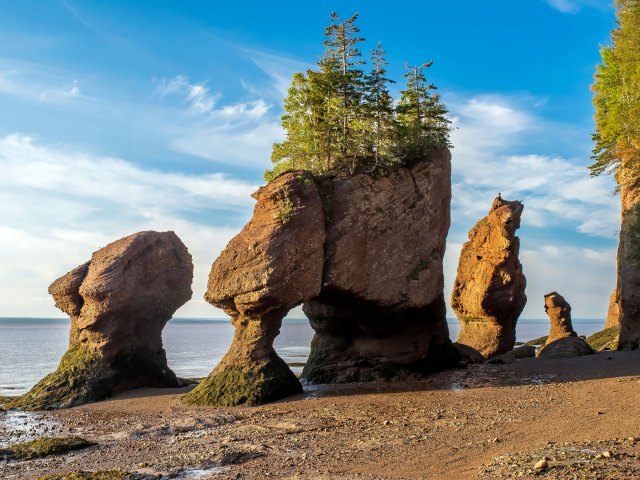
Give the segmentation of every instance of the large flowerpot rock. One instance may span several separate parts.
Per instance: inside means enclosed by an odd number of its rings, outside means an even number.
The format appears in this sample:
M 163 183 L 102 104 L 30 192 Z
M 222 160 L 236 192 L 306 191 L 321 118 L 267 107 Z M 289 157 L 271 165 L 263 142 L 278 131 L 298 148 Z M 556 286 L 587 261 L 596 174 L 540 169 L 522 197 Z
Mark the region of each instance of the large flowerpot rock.
M 12 408 L 35 409 L 48 409 L 72 406 L 106 398 L 119 391 L 142 386 L 163 387 L 178 387 L 178 382 L 174 373 L 169 369 L 162 343 L 162 330 L 175 311 L 192 297 L 191 284 L 194 271 L 191 256 L 175 233 L 146 231 L 134 234 L 112 243 L 94 253 L 90 261 L 78 267 L 52 283 L 49 290 L 57 306 L 71 317 L 71 328 L 69 346 L 56 371 L 44 378 L 27 393 L 10 404 Z
M 526 303 L 525 287 L 526 281 L 519 259 L 519 239 L 514 232 L 519 228 L 523 204 L 518 201 L 506 201 L 499 196 L 495 199 L 487 216 L 479 221 L 469 232 L 469 240 L 463 245 L 452 295 L 452 307 L 460 322 L 462 328 L 457 342 L 474 348 L 487 359 L 512 350 L 516 339 L 515 332 L 517 320 Z
M 315 331 L 310 357 L 303 371 L 303 379 L 312 383 L 363 381 L 420 374 L 455 365 L 460 357 L 449 340 L 444 299 L 442 262 L 449 225 L 450 191 L 450 154 L 445 149 L 411 166 L 375 174 L 360 173 L 346 178 L 331 175 L 315 177 L 302 171 L 284 173 L 254 194 L 257 202 L 252 219 L 229 244 L 212 266 L 206 300 L 229 314 L 236 329 L 234 340 L 228 352 L 205 381 L 183 398 L 187 403 L 215 405 L 257 404 L 275 400 L 302 391 L 299 381 L 274 351 L 273 342 L 279 331 L 282 319 L 291 308 L 301 304 Z
M 323 207 L 315 180 L 309 173 L 298 171 L 282 174 L 253 195 L 257 202 L 252 218 L 239 234 L 231 240 L 212 266 L 205 299 L 231 316 L 235 331 L 233 342 L 227 354 L 206 379 L 182 399 L 188 404 L 226 406 L 261 404 L 302 392 L 300 381 L 273 349 L 273 341 L 279 333 L 282 320 L 290 309 L 319 294 L 321 287 L 324 253 L 325 231 Z

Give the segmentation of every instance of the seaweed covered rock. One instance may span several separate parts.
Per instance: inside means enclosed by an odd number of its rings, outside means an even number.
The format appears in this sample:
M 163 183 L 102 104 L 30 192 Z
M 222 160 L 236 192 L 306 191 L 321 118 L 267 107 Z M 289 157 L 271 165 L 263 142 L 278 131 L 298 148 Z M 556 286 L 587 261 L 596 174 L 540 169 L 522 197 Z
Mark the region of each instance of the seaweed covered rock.
M 525 287 L 526 281 L 519 259 L 519 239 L 514 232 L 519 228 L 523 204 L 518 201 L 507 201 L 498 196 L 494 201 L 488 215 L 479 221 L 469 232 L 469 240 L 463 245 L 452 295 L 452 307 L 462 325 L 458 342 L 474 348 L 487 358 L 510 351 L 514 347 L 516 322 L 526 303 Z
M 168 368 L 161 335 L 164 326 L 178 308 L 191 298 L 191 286 L 193 271 L 191 255 L 175 233 L 146 231 L 120 239 L 95 252 L 90 260 L 52 283 L 49 290 L 57 306 L 71 317 L 69 349 L 63 356 L 57 370 L 43 379 L 27 393 L 12 402 L 8 406 L 26 409 L 48 409 L 72 406 L 106 398 L 119 391 L 142 386 L 163 387 L 177 387 L 178 382 L 174 373 Z
M 563 337 L 546 344 L 538 351 L 537 356 L 539 358 L 562 358 L 589 355 L 593 353 L 593 350 L 585 340 L 579 337 Z
M 244 404 L 253 405 L 276 400 L 303 391 L 300 382 L 286 364 L 274 351 L 273 342 L 279 331 L 282 320 L 290 309 L 319 294 L 321 287 L 324 252 L 325 233 L 323 209 L 318 189 L 311 174 L 299 171 L 282 174 L 253 195 L 257 203 L 250 221 L 237 236 L 233 238 L 214 263 L 211 270 L 205 299 L 231 316 L 235 331 L 233 342 L 227 354 L 207 378 L 183 398 L 186 403 L 225 406 Z
M 257 404 L 278 399 L 301 391 L 300 383 L 272 347 L 287 311 L 301 303 L 315 331 L 310 356 L 302 374 L 306 381 L 318 383 L 361 381 L 425 373 L 455 365 L 460 357 L 449 339 L 445 313 L 442 261 L 449 224 L 450 188 L 450 154 L 445 149 L 414 165 L 376 174 L 360 173 L 349 177 L 325 176 L 315 177 L 305 172 L 287 172 L 277 177 L 254 195 L 257 201 L 252 219 L 228 245 L 212 266 L 206 300 L 229 313 L 236 331 L 232 345 L 222 361 L 201 384 L 183 398 L 187 403 L 219 405 Z
M 421 374 L 455 365 L 459 355 L 450 343 L 443 292 L 443 259 L 450 220 L 450 153 L 444 149 L 409 168 L 399 168 L 382 177 L 361 174 L 348 178 L 323 178 L 320 183 L 323 192 L 327 230 L 324 271 L 321 294 L 304 303 L 303 309 L 316 333 L 312 342 L 310 355 L 302 373 L 303 378 L 312 383 L 337 383 L 399 377 L 414 374 Z
M 550 332 L 544 344 L 548 344 L 560 338 L 577 336 L 577 334 L 573 329 L 571 319 L 571 306 L 561 295 L 556 292 L 552 292 L 544 296 L 545 302 L 544 308 L 550 320 Z

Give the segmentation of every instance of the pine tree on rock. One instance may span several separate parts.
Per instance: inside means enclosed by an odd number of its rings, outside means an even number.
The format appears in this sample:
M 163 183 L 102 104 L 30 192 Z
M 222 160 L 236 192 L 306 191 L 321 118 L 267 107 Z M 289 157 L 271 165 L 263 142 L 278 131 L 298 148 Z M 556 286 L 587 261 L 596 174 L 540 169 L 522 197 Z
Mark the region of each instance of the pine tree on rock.
M 332 11 L 330 24 L 325 31 L 326 39 L 324 43 L 327 48 L 324 57 L 320 63 L 321 70 L 333 88 L 332 93 L 339 99 L 331 113 L 335 118 L 338 128 L 336 141 L 341 160 L 343 164 L 338 167 L 346 168 L 352 173 L 356 170 L 359 151 L 357 140 L 363 114 L 362 101 L 364 86 L 363 78 L 365 73 L 358 66 L 365 63 L 361 58 L 361 54 L 357 45 L 365 39 L 357 36 L 359 30 L 354 23 L 358 17 L 358 12 L 344 22 L 340 22 L 337 14 Z
M 407 72 L 404 76 L 407 80 L 406 89 L 401 91 L 401 97 L 396 110 L 398 126 L 397 139 L 398 155 L 409 161 L 424 158 L 433 150 L 439 148 L 450 147 L 449 138 L 450 122 L 447 118 L 447 108 L 441 103 L 439 95 L 430 93 L 437 88 L 431 83 L 427 83 L 424 70 L 432 66 L 432 61 L 419 66 L 407 66 Z
M 396 126 L 394 111 L 393 99 L 389 92 L 388 85 L 396 82 L 386 77 L 386 66 L 385 53 L 379 42 L 377 48 L 371 52 L 372 71 L 365 77 L 365 89 L 364 106 L 367 119 L 367 126 L 364 130 L 366 133 L 362 148 L 364 156 L 373 155 L 373 169 L 383 165 L 389 165 L 393 163 L 392 150 Z M 373 152 L 366 151 L 372 148 Z

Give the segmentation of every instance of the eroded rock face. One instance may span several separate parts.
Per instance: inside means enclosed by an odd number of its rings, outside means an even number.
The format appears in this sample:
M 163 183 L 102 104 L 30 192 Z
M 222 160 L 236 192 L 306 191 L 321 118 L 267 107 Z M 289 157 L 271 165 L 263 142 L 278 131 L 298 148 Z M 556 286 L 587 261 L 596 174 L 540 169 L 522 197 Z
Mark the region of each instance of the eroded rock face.
M 206 380 L 184 398 L 185 402 L 218 405 L 255 404 L 275 400 L 301 391 L 300 383 L 274 351 L 273 344 L 284 316 L 291 308 L 302 303 L 316 333 L 303 377 L 311 383 L 361 381 L 427 372 L 455 364 L 460 356 L 449 341 L 445 312 L 442 261 L 449 224 L 450 186 L 450 153 L 444 150 L 410 168 L 401 168 L 383 175 L 360 174 L 347 178 L 315 177 L 303 172 L 288 172 L 278 177 L 255 195 L 257 202 L 252 219 L 212 265 L 206 300 L 223 309 L 232 317 L 236 332 L 231 349 Z M 283 204 L 289 214 L 282 216 Z
M 556 292 L 552 292 L 544 296 L 545 302 L 545 311 L 549 317 L 551 328 L 545 344 L 548 344 L 560 338 L 578 336 L 573 329 L 571 319 L 571 307 L 567 301 L 561 295 Z
M 469 241 L 465 243 L 462 249 L 452 296 L 452 307 L 461 323 L 461 330 L 458 342 L 474 348 L 487 358 L 507 352 L 514 348 L 516 322 L 526 303 L 525 287 L 526 281 L 519 259 L 519 239 L 514 232 L 519 228 L 523 204 L 518 201 L 507 201 L 497 197 L 486 217 L 480 220 L 469 232 Z
M 325 229 L 323 208 L 318 189 L 312 175 L 300 171 L 284 173 L 254 194 L 257 201 L 252 218 L 239 234 L 231 240 L 212 266 L 205 299 L 231 316 L 235 331 L 233 343 L 224 358 L 204 381 L 184 398 L 187 403 L 217 405 L 260 404 L 302 392 L 300 382 L 274 350 L 273 341 L 278 334 L 282 320 L 289 310 L 320 293 L 324 258 Z
M 618 253 L 618 287 L 620 338 L 619 349 L 637 349 L 640 345 L 640 181 L 633 181 L 634 175 L 629 175 L 623 170 L 618 173 L 617 178 L 621 186 L 620 192 L 621 200 L 621 212 L 622 220 Z
M 314 383 L 365 381 L 439 369 L 449 365 L 457 355 L 450 345 L 443 292 L 444 281 L 442 263 L 450 220 L 450 153 L 444 150 L 410 168 L 401 168 L 377 179 L 364 174 L 345 179 L 324 179 L 321 187 L 326 193 L 327 238 L 322 292 L 304 304 L 303 309 L 316 333 L 312 343 L 311 353 L 303 372 L 303 378 Z
M 192 297 L 193 263 L 187 248 L 173 232 L 160 232 L 146 231 L 134 234 L 112 243 L 94 253 L 90 261 L 78 267 L 52 283 L 49 290 L 57 306 L 71 317 L 71 326 L 69 347 L 56 371 L 43 379 L 29 392 L 16 400 L 12 406 L 29 409 L 46 409 L 71 406 L 103 399 L 118 391 L 142 386 L 165 387 L 179 386 L 175 374 L 168 368 L 161 335 L 166 323 L 177 309 Z
M 619 327 L 620 323 L 619 318 L 620 314 L 619 310 L 618 289 L 616 288 L 612 293 L 610 297 L 609 302 L 607 313 L 607 317 L 606 322 L 604 328 L 606 329 L 614 327 Z

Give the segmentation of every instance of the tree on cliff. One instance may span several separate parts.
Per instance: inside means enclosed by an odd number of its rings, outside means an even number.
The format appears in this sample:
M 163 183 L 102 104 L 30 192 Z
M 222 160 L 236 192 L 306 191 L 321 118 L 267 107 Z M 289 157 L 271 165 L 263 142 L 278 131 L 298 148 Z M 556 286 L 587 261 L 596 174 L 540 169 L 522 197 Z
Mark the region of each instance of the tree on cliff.
M 426 158 L 433 149 L 449 147 L 447 111 L 436 94 L 432 96 L 433 84 L 427 84 L 423 71 L 432 63 L 412 68 L 405 76 L 409 81 L 396 109 L 388 87 L 394 81 L 387 78 L 385 54 L 380 45 L 371 52 L 372 69 L 367 75 L 360 67 L 364 63 L 357 45 L 365 40 L 357 35 L 360 30 L 356 27 L 357 13 L 341 23 L 337 14 L 332 13 L 329 26 L 325 30 L 325 51 L 318 64 L 318 69 L 295 74 L 284 103 L 285 113 L 281 118 L 286 140 L 274 144 L 271 158 L 274 168 L 266 171 L 264 176 L 267 181 L 288 170 L 301 169 L 317 173 L 353 174 L 361 170 L 373 170 L 405 164 L 419 158 Z
M 392 160 L 392 152 L 393 142 L 396 126 L 393 101 L 388 88 L 388 84 L 396 82 L 386 77 L 386 66 L 385 53 L 379 42 L 376 49 L 371 52 L 372 71 L 365 77 L 365 109 L 367 120 L 367 129 L 368 135 L 365 142 L 373 148 L 374 169 L 382 164 L 389 164 Z
M 592 158 L 595 162 L 589 167 L 593 176 L 606 172 L 619 173 L 620 169 L 624 170 L 626 180 L 637 180 L 640 176 L 640 0 L 616 0 L 617 26 L 611 33 L 612 44 L 601 49 L 602 62 L 597 68 L 592 89 L 594 93 L 593 101 L 596 111 L 595 116 L 596 130 L 593 136 L 595 144 Z M 624 181 L 622 176 L 617 175 L 618 184 Z
M 401 97 L 396 110 L 397 114 L 398 131 L 397 148 L 401 156 L 408 160 L 422 158 L 435 148 L 450 147 L 448 137 L 450 121 L 446 118 L 447 108 L 441 103 L 439 95 L 430 93 L 437 88 L 431 83 L 427 83 L 424 70 L 432 66 L 432 61 L 420 66 L 407 66 L 407 72 L 404 76 L 407 80 L 406 89 L 401 91 Z

